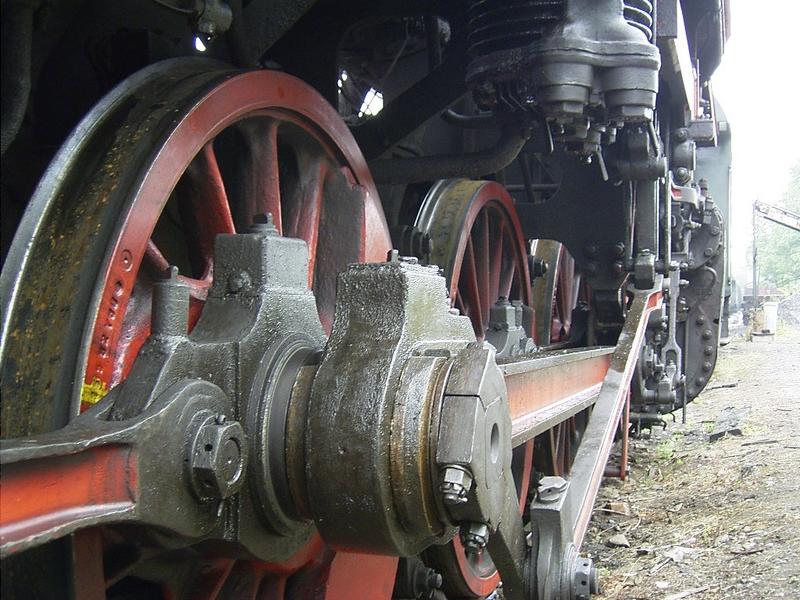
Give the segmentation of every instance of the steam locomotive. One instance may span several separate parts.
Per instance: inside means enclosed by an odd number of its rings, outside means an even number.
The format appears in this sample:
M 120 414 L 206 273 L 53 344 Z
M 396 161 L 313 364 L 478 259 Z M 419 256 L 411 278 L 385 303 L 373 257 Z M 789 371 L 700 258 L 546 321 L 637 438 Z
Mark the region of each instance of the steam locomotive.
M 710 85 L 729 33 L 727 0 L 121 0 L 5 0 L 2 5 L 2 408 L 0 544 L 4 598 L 430 598 L 587 599 L 599 591 L 592 561 L 579 553 L 598 487 L 609 471 L 625 477 L 629 433 L 651 426 L 699 396 L 714 369 L 729 291 L 726 246 L 731 129 Z

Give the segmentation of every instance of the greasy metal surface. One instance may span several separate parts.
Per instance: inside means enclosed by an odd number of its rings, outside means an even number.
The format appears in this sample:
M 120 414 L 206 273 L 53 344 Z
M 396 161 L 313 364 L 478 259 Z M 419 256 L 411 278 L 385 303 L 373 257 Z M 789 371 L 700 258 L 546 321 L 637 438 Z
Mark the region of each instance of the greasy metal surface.
M 515 487 L 512 469 L 511 422 L 502 373 L 496 366 L 494 349 L 488 344 L 473 343 L 466 346 L 454 358 L 442 401 L 435 458 L 439 471 L 446 483 L 449 473 L 457 468 L 470 474 L 467 493 L 463 499 L 455 502 L 444 497 L 447 512 L 452 520 L 460 524 L 461 541 L 469 556 L 473 557 L 472 564 L 463 566 L 460 571 L 465 583 L 469 583 L 473 573 L 480 570 L 476 554 L 487 551 L 503 582 L 504 596 L 510 599 L 525 597 L 524 573 L 527 548 L 525 542 L 519 496 Z M 484 563 L 483 574 L 490 576 L 489 566 Z M 453 551 L 462 552 L 461 548 L 454 546 Z M 440 491 L 449 492 L 441 487 Z
M 309 404 L 306 437 L 306 479 L 310 511 L 323 537 L 335 546 L 387 554 L 414 554 L 433 542 L 443 531 L 420 528 L 409 530 L 411 524 L 404 522 L 393 498 L 396 488 L 402 493 L 418 494 L 418 490 L 391 479 L 392 424 L 398 384 L 406 362 L 416 353 L 424 353 L 426 348 L 435 349 L 434 355 L 446 356 L 474 338 L 469 320 L 450 314 L 445 283 L 436 268 L 398 262 L 354 266 L 340 277 L 336 315 L 333 331 L 315 379 Z
M 534 504 L 531 513 L 539 529 L 537 586 L 569 586 L 577 559 L 572 544 L 579 545 L 616 425 L 618 399 L 624 398 L 649 312 L 661 297 L 656 293 L 635 295 L 626 326 L 612 357 L 610 349 L 566 350 L 504 361 L 498 368 L 491 346 L 469 342 L 472 334 L 468 320 L 450 313 L 444 282 L 435 269 L 397 260 L 385 264 L 354 265 L 342 276 L 334 330 L 319 367 L 305 366 L 305 358 L 292 368 L 290 359 L 301 346 L 313 350 L 313 337 L 298 346 L 287 337 L 302 305 L 307 327 L 316 317 L 312 295 L 307 289 L 304 242 L 277 236 L 276 231 L 257 227 L 254 234 L 219 236 L 216 255 L 217 279 L 199 323 L 190 337 L 172 331 L 152 337 L 128 380 L 104 404 L 75 421 L 88 435 L 106 427 L 111 433 L 88 443 L 125 442 L 150 453 L 151 462 L 139 467 L 144 498 L 122 516 L 109 513 L 92 518 L 94 523 L 127 518 L 190 536 L 211 533 L 268 560 L 287 559 L 310 539 L 309 523 L 293 510 L 304 505 L 325 540 L 335 546 L 387 554 L 413 554 L 452 535 L 454 525 L 485 531 L 482 540 L 503 581 L 505 597 L 520 600 L 525 594 L 525 562 L 528 554 L 511 467 L 512 413 L 518 425 L 516 443 L 530 439 L 541 408 L 565 410 L 575 397 L 594 388 L 613 361 L 576 458 L 572 481 L 557 502 Z M 211 408 L 212 413 L 249 414 L 248 431 L 273 431 L 279 452 L 262 454 L 261 461 L 278 459 L 286 447 L 293 460 L 305 453 L 304 473 L 288 463 L 284 470 L 261 466 L 249 476 L 249 494 L 238 494 L 236 519 L 223 526 L 220 517 L 233 509 L 233 504 L 214 505 L 191 498 L 192 487 L 178 477 L 171 481 L 185 494 L 182 501 L 172 488 L 171 505 L 180 508 L 182 520 L 164 506 L 164 474 L 182 461 L 164 461 L 163 447 L 147 447 L 139 441 L 162 437 L 169 410 L 181 410 L 185 422 L 178 429 L 209 426 L 202 407 L 182 402 L 165 384 L 190 373 L 196 364 L 234 398 L 238 385 L 255 385 L 255 394 L 234 408 Z M 292 415 L 286 436 L 270 425 L 270 418 L 287 419 L 272 392 L 264 393 L 263 383 L 275 364 L 284 364 L 308 391 L 307 377 L 314 375 L 304 419 Z M 441 507 L 435 487 L 438 473 L 454 464 L 468 470 L 475 481 L 464 502 Z M 15 458 L 29 460 L 53 455 L 52 444 L 40 443 L 4 451 L 4 465 Z M 74 429 L 55 433 L 63 452 L 75 448 Z M 536 392 L 549 387 L 541 382 L 569 380 L 574 387 L 553 384 L 545 406 Z M 61 535 L 85 523 L 71 522 L 55 530 L 38 531 L 41 536 Z M 306 422 L 305 451 L 296 449 L 297 431 Z M 506 401 L 506 384 L 520 392 L 512 406 Z M 225 373 L 234 355 L 239 357 L 235 379 Z M 248 284 L 230 291 L 231 276 L 238 275 Z M 84 426 L 101 412 L 112 419 Z M 340 458 L 331 478 L 331 450 Z M 275 348 L 259 360 L 255 348 Z M 307 497 L 296 503 L 287 501 L 292 493 Z M 186 434 L 170 439 L 184 448 Z M 541 571 L 542 560 L 560 576 Z M 157 410 L 161 421 L 141 419 Z M 275 520 L 274 506 L 283 509 L 281 520 Z M 282 531 L 282 537 L 270 536 L 269 529 Z M 170 310 L 187 309 L 181 302 Z M 263 442 L 253 449 L 263 453 Z M 292 395 L 292 403 L 305 401 Z
M 198 323 L 190 335 L 169 327 L 148 339 L 127 380 L 94 409 L 83 414 L 64 429 L 40 437 L 8 442 L 3 449 L 3 489 L 6 496 L 5 467 L 11 463 L 75 452 L 83 448 L 113 443 L 132 445 L 137 462 L 138 492 L 134 509 L 120 515 L 110 511 L 85 520 L 76 510 L 69 522 L 57 528 L 44 528 L 24 543 L 31 544 L 69 532 L 77 527 L 123 519 L 160 527 L 193 539 L 205 534 L 240 545 L 250 554 L 272 562 L 289 558 L 310 538 L 311 526 L 295 514 L 285 515 L 289 503 L 287 473 L 273 464 L 275 456 L 283 460 L 282 428 L 285 424 L 285 407 L 294 377 L 293 359 L 301 349 L 312 353 L 324 344 L 324 334 L 318 318 L 315 297 L 308 288 L 308 255 L 305 241 L 278 236 L 273 227 L 254 227 L 254 234 L 221 235 L 216 239 L 215 266 L 217 277 Z M 165 323 L 180 323 L 188 307 L 168 294 L 160 294 L 156 311 Z M 263 356 L 285 366 L 290 376 L 287 387 L 279 384 L 274 391 L 264 388 Z M 229 442 L 236 444 L 236 455 L 241 457 L 241 473 L 228 471 L 236 457 L 228 451 Z M 270 430 L 279 448 L 272 452 L 261 443 Z M 229 497 L 244 474 L 247 480 L 242 492 Z M 112 482 L 121 475 L 101 470 L 102 479 Z M 257 457 L 250 470 L 245 466 L 248 450 Z M 220 477 L 221 485 L 202 487 L 204 481 Z M 236 276 L 246 283 L 231 290 L 230 283 Z M 188 385 L 199 373 L 208 380 Z M 248 444 L 237 420 L 246 426 Z M 163 285 L 178 285 L 172 278 Z M 37 514 L 43 518 L 46 505 Z
M 153 111 L 151 103 L 136 105 L 136 95 L 167 98 L 166 86 L 186 93 L 186 77 L 200 68 L 210 69 L 208 61 L 177 61 L 151 67 L 139 73 L 111 93 L 88 114 L 62 148 L 41 181 L 18 229 L 0 278 L 3 309 L 0 354 L 2 373 L 2 433 L 6 438 L 54 429 L 65 424 L 69 415 L 76 413 L 82 375 L 75 375 L 78 364 L 85 357 L 86 345 L 80 341 L 85 335 L 87 307 L 92 306 L 95 281 L 102 276 L 103 262 L 113 235 L 113 214 L 122 209 L 126 199 L 115 193 L 129 181 L 120 172 L 121 161 L 140 165 L 147 146 L 164 126 L 164 111 Z M 86 172 L 86 165 L 92 165 L 106 176 L 93 183 Z M 52 328 L 52 315 L 57 315 L 61 326 Z M 165 68 L 171 72 L 167 86 L 163 80 Z M 195 81 L 192 88 L 204 88 L 205 82 Z M 59 285 L 53 285 L 53 273 L 59 274 Z M 14 396 L 14 405 L 6 399 Z
M 301 124 L 345 171 L 329 176 L 337 199 L 355 195 L 357 202 L 338 202 L 347 214 L 323 210 L 319 218 L 323 231 L 318 243 L 323 259 L 318 266 L 321 294 L 332 307 L 336 272 L 352 261 L 381 259 L 391 244 L 372 179 L 349 131 L 332 108 L 300 81 L 280 73 L 259 71 L 234 75 L 219 70 L 215 63 L 186 61 L 154 66 L 126 82 L 90 115 L 66 145 L 38 189 L 3 272 L 3 303 L 2 360 L 4 397 L 11 393 L 27 410 L 14 409 L 3 402 L 3 434 L 16 435 L 53 428 L 65 422 L 68 414 L 76 412 L 83 382 L 96 388 L 99 395 L 122 379 L 139 345 L 128 347 L 122 325 L 149 238 L 164 204 L 187 166 L 208 141 L 227 126 L 266 109 L 285 111 L 279 118 Z M 58 314 L 65 327 L 57 330 L 49 326 L 51 314 Z M 337 257 L 336 247 L 346 241 L 356 248 Z M 201 299 L 210 281 L 197 284 L 195 296 Z M 51 286 L 54 271 L 64 278 L 60 286 Z M 141 344 L 148 331 L 132 336 Z M 175 123 L 176 110 L 182 117 Z M 353 235 L 342 236 L 350 228 Z
M 414 530 L 433 531 L 445 529 L 439 514 L 439 504 L 436 499 L 440 482 L 437 472 L 431 468 L 436 450 L 431 442 L 431 424 L 435 419 L 435 414 L 440 407 L 430 400 L 441 397 L 453 360 L 445 356 L 428 356 L 422 355 L 409 358 L 404 368 L 398 387 L 391 427 L 394 435 L 390 450 L 390 462 L 392 489 L 399 518 Z M 453 535 L 456 531 L 451 528 L 447 535 Z
M 66 167 L 50 171 L 69 180 L 63 187 L 68 192 L 45 211 L 40 203 L 36 210 L 49 215 L 44 219 L 28 218 L 23 239 L 36 239 L 31 248 L 19 246 L 25 258 L 17 265 L 27 264 L 29 250 L 39 258 L 32 262 L 38 272 L 27 293 L 22 294 L 22 311 L 14 314 L 18 327 L 12 331 L 14 350 L 7 370 L 5 358 L 6 326 L 1 340 L 3 359 L 3 435 L 18 435 L 24 432 L 60 426 L 76 404 L 76 390 L 81 383 L 95 384 L 95 377 L 83 378 L 86 352 L 72 353 L 95 332 L 95 345 L 102 352 L 128 352 L 132 357 L 138 349 L 137 343 L 146 336 L 146 329 L 140 328 L 135 336 L 120 335 L 120 342 L 115 344 L 108 334 L 122 318 L 126 296 L 132 288 L 139 256 L 130 256 L 124 253 L 129 247 L 116 248 L 111 263 L 120 259 L 123 270 L 135 272 L 128 275 L 113 270 L 114 263 L 104 272 L 104 259 L 111 254 L 114 237 L 123 238 L 115 225 L 116 216 L 125 212 L 127 205 L 121 191 L 131 186 L 131 172 L 144 173 L 152 162 L 148 162 L 168 129 L 173 125 L 174 109 L 178 115 L 192 103 L 187 99 L 200 97 L 198 84 L 208 90 L 216 81 L 196 78 L 187 70 L 185 81 L 151 86 L 148 94 L 138 97 L 129 93 L 123 99 L 140 105 L 125 104 L 109 119 L 90 125 L 101 141 L 96 141 L 85 127 L 79 134 L 95 145 L 120 143 L 107 152 L 112 160 L 104 160 L 101 147 L 74 153 L 78 168 Z M 519 95 L 506 76 L 496 88 L 498 102 L 502 104 L 537 97 L 555 122 L 553 134 L 587 159 L 595 159 L 595 165 L 578 167 L 585 172 L 602 173 L 606 170 L 600 155 L 591 153 L 598 143 L 605 145 L 613 143 L 617 123 L 612 122 L 604 132 L 598 127 L 584 127 L 584 108 L 590 104 L 594 106 L 599 93 L 606 104 L 597 116 L 612 113 L 616 119 L 638 121 L 649 118 L 653 94 L 655 53 L 639 40 L 653 35 L 647 14 L 632 13 L 631 6 L 648 5 L 637 1 L 621 2 L 614 0 L 574 0 L 569 2 L 569 22 L 542 44 L 543 52 L 526 63 L 520 55 L 504 57 L 494 63 L 500 71 L 518 73 L 530 86 L 531 93 Z M 402 138 L 411 143 L 402 149 L 420 157 L 405 165 L 432 167 L 428 173 L 457 164 L 446 160 L 436 165 L 425 159 L 427 154 L 457 154 L 487 146 L 483 137 L 476 145 L 474 137 L 457 135 L 444 137 L 435 125 L 424 133 L 433 144 L 416 147 L 414 137 L 406 135 L 415 127 L 463 94 L 463 71 L 467 60 L 463 53 L 464 26 L 455 13 L 465 11 L 459 2 L 445 14 L 440 3 L 429 5 L 415 1 L 399 8 L 390 3 L 362 3 L 342 11 L 339 6 L 331 6 L 331 11 L 341 13 L 338 22 L 342 29 L 351 20 L 360 20 L 352 14 L 383 19 L 388 15 L 430 12 L 445 16 L 453 31 L 453 39 L 443 48 L 438 48 L 441 60 L 443 49 L 445 62 L 437 66 L 429 64 L 427 77 L 421 69 L 423 80 L 395 99 L 387 93 L 387 109 L 364 127 L 371 143 L 372 155 L 376 156 Z M 589 176 L 570 176 L 561 188 L 572 192 L 581 200 L 559 197 L 553 203 L 530 209 L 528 232 L 535 228 L 546 236 L 569 241 L 578 261 L 596 285 L 598 292 L 613 292 L 605 296 L 613 307 L 621 306 L 624 298 L 617 292 L 627 266 L 615 249 L 626 239 L 624 223 L 626 216 L 620 194 L 605 193 L 600 182 Z M 308 179 L 309 187 L 315 181 L 325 180 L 336 198 L 336 211 L 334 215 L 309 212 L 276 214 L 276 220 L 285 233 L 284 225 L 296 217 L 299 222 L 312 223 L 318 217 L 331 229 L 332 235 L 314 238 L 314 227 L 304 229 L 301 235 L 313 249 L 319 243 L 319 252 L 312 251 L 311 265 L 318 257 L 325 276 L 313 281 L 319 304 L 333 307 L 335 272 L 340 270 L 355 256 L 362 258 L 354 248 L 361 242 L 360 231 L 370 225 L 359 218 L 352 218 L 372 190 L 365 191 L 365 183 L 351 173 L 328 172 L 319 163 L 300 161 L 300 170 L 314 174 Z M 275 420 L 268 419 L 262 436 L 254 445 L 261 451 L 268 445 L 265 462 L 278 465 L 276 469 L 262 465 L 264 476 L 258 487 L 275 487 L 276 495 L 260 503 L 286 508 L 288 528 L 292 528 L 291 521 L 310 511 L 300 498 L 304 495 L 305 481 L 302 430 L 307 414 L 289 412 L 285 444 L 288 463 L 284 474 L 274 458 L 282 453 L 284 443 L 274 425 L 282 421 L 285 404 L 280 401 L 268 406 L 259 406 L 251 420 L 262 425 L 261 415 L 275 413 Z M 419 406 L 423 418 L 430 418 L 425 410 L 435 413 L 435 407 L 423 403 L 423 398 L 440 393 L 438 384 L 444 376 L 449 358 L 423 355 L 412 357 L 397 387 L 406 392 L 404 408 L 392 414 L 391 430 L 401 426 L 408 432 L 409 446 L 393 446 L 392 468 L 399 468 L 391 477 L 392 485 L 400 478 L 416 477 L 425 496 L 427 476 L 422 468 L 426 454 L 414 452 L 423 448 L 425 433 L 411 406 Z M 686 335 L 682 339 L 691 349 L 686 355 L 692 357 L 688 382 L 699 392 L 713 366 L 713 357 L 716 353 L 716 287 L 724 272 L 716 257 L 695 268 L 688 279 L 693 283 L 684 298 L 687 303 Z M 328 569 L 334 574 L 327 583 L 337 580 L 340 593 L 352 585 L 360 586 L 349 593 L 358 596 L 373 594 L 391 595 L 391 589 L 385 589 L 386 574 L 393 571 L 394 559 L 355 557 L 323 551 L 321 545 L 316 546 L 318 573 Z M 243 40 L 242 31 L 261 32 L 268 38 L 277 30 L 284 31 L 304 7 L 294 11 L 278 5 L 266 9 L 263 2 L 250 2 L 243 12 L 238 8 L 231 43 L 233 54 L 241 57 L 244 49 L 263 48 L 267 41 L 254 34 L 251 40 Z M 289 73 L 297 66 L 279 59 L 285 56 L 299 55 L 296 64 L 302 64 L 307 55 L 320 55 L 320 48 L 333 49 L 338 44 L 326 31 L 316 37 L 301 35 L 296 48 L 289 44 L 277 61 Z M 549 406 L 554 412 L 549 421 L 540 419 L 540 423 L 553 423 L 574 409 L 593 401 L 591 381 L 602 369 L 600 358 L 593 362 L 587 358 L 585 365 L 593 364 L 593 374 L 583 373 L 587 378 L 567 404 Z M 319 72 L 320 89 L 333 89 L 333 99 L 336 93 L 337 52 L 331 51 L 302 72 Z M 713 61 L 721 47 L 713 31 L 691 40 L 702 68 L 709 73 L 709 53 Z M 221 570 L 227 573 L 233 572 L 242 584 L 238 592 L 259 590 L 263 576 L 259 578 L 254 565 L 240 563 L 232 568 L 230 563 Z M 427 505 L 421 513 L 416 513 L 410 497 L 404 495 L 403 519 L 429 518 L 435 507 Z M 244 353 L 273 365 L 271 349 L 255 344 Z M 257 389 L 243 391 L 251 406 L 256 406 L 258 395 L 270 396 L 275 390 L 266 385 Z M 664 94 L 659 100 L 663 113 L 681 114 L 683 108 Z M 656 255 L 640 263 L 640 272 L 648 278 L 656 268 L 666 269 L 667 265 L 658 266 Z M 199 299 L 207 292 L 207 285 L 193 287 L 192 322 L 199 313 Z M 264 589 L 275 594 L 283 594 L 287 579 L 276 577 L 275 581 L 265 582 Z M 549 374 L 544 367 L 538 375 L 542 389 L 556 383 L 556 369 Z M 92 177 L 86 175 L 94 168 L 107 171 L 107 178 L 92 189 Z M 309 385 L 315 370 L 313 366 L 303 366 L 299 385 Z M 10 406 L 8 389 L 12 387 L 27 404 L 28 411 L 21 410 L 23 402 Z M 215 368 L 238 359 L 235 352 L 220 352 Z M 178 336 L 183 325 L 174 328 L 165 320 L 166 327 L 156 326 L 157 333 Z M 222 213 L 208 212 L 209 221 L 223 224 L 232 231 Z M 214 374 L 227 385 L 234 387 L 230 373 L 221 369 Z M 603 340 L 609 344 L 616 336 L 620 320 L 616 320 Z M 417 68 L 404 66 L 401 78 L 415 79 Z M 231 290 L 247 283 L 237 272 L 231 279 Z M 679 278 L 673 276 L 671 306 L 673 315 Z M 127 360 L 116 362 L 113 384 L 121 379 L 119 365 L 130 365 Z M 231 311 L 227 325 L 238 322 L 244 311 Z M 333 147 L 348 134 L 343 126 L 335 133 Z M 204 203 L 210 196 L 205 189 L 195 189 L 196 197 Z M 381 80 L 390 88 L 398 85 L 387 71 Z M 86 202 L 65 208 L 56 202 L 69 205 L 71 198 L 86 198 Z M 365 54 L 381 55 L 379 47 L 366 44 Z M 302 31 L 317 33 L 314 20 L 310 18 Z M 698 23 L 697 15 L 687 13 L 688 30 Z M 158 364 L 157 352 L 145 357 L 154 370 Z M 202 280 L 208 284 L 212 265 L 206 262 Z M 89 391 L 102 396 L 104 381 L 99 377 L 99 385 Z M 123 165 L 126 156 L 140 163 L 130 169 Z M 166 353 L 174 352 L 174 343 L 163 343 L 160 348 Z M 374 259 L 379 260 L 388 246 L 383 238 L 384 247 L 376 250 Z M 282 369 L 265 369 L 277 379 L 281 381 Z M 41 260 L 43 248 L 59 260 Z M 222 595 L 234 593 L 235 585 L 230 580 Z M 574 556 L 570 550 L 562 559 L 571 567 Z M 137 234 L 137 244 L 147 237 L 144 226 Z M 351 574 L 357 570 L 365 574 L 353 584 Z M 702 121 L 706 130 L 713 130 L 714 122 L 710 119 Z M 63 269 L 58 261 L 62 259 L 76 262 Z M 504 548 L 493 541 L 498 560 Z M 54 393 L 60 394 L 62 402 L 50 404 Z M 13 312 L 4 304 L 4 317 L 11 318 Z M 27 329 L 27 319 L 43 323 Z M 6 271 L 14 278 L 18 269 L 7 266 Z M 288 497 L 295 498 L 297 506 L 286 506 Z M 142 396 L 142 406 L 152 402 L 154 398 Z M 348 368 L 356 376 L 360 375 L 357 364 Z M 213 98 L 223 106 L 227 99 L 219 95 Z M 262 516 L 258 519 L 274 523 L 274 516 Z M 469 168 L 479 169 L 490 168 L 472 163 Z M 312 590 L 314 586 L 301 587 L 298 582 L 297 590 Z M 54 273 L 63 279 L 53 286 Z M 90 366 L 89 373 L 98 373 L 96 364 Z M 323 328 L 331 325 L 323 313 Z M 375 583 L 375 573 L 385 578 L 379 583 Z M 332 453 L 328 463 L 335 463 L 338 457 Z M 166 160 L 174 158 L 178 153 L 168 152 Z M 295 388 L 299 399 L 305 394 L 299 388 Z M 100 364 L 99 369 L 107 373 L 108 365 Z M 684 75 L 694 81 L 690 68 Z M 507 173 L 498 173 L 498 180 L 504 180 Z M 270 208 L 275 206 L 274 196 L 269 198 Z M 15 360 L 27 362 L 19 369 Z M 347 235 L 342 231 L 353 231 L 360 235 Z M 509 593 L 513 594 L 513 583 L 509 580 Z M 500 142 L 517 143 L 510 137 Z M 173 93 L 183 84 L 182 94 Z M 668 256 L 669 248 L 662 249 L 662 255 Z M 291 169 L 290 160 L 281 165 Z M 433 520 L 418 527 L 430 527 Z M 267 12 L 271 21 L 264 26 Z M 439 170 L 432 178 L 444 176 Z M 373 223 L 383 227 L 381 218 Z M 168 176 L 177 176 L 179 167 Z M 169 188 L 169 182 L 165 179 L 160 182 Z M 338 571 L 334 568 L 337 564 L 345 566 Z M 566 427 L 559 435 L 570 433 Z M 582 129 L 588 129 L 584 141 Z M 103 293 L 94 293 L 104 285 Z M 52 327 L 53 321 L 64 327 Z M 284 397 L 283 385 L 278 396 Z M 660 131 L 672 130 L 662 125 Z M 149 304 L 149 297 L 139 299 Z M 569 366 L 564 366 L 564 373 L 569 373 Z M 502 541 L 502 534 L 492 539 Z M 414 177 L 421 176 L 415 167 Z M 626 9 L 620 15 L 617 7 Z M 284 373 L 295 370 L 295 364 Z M 558 393 L 568 391 L 565 385 Z M 528 427 L 527 434 L 537 430 Z M 309 121 L 309 129 L 317 127 Z M 127 127 L 127 135 L 119 133 Z M 191 153 L 191 146 L 182 149 Z M 551 213 L 540 220 L 542 213 Z M 306 573 L 306 582 L 313 577 Z M 119 120 L 126 122 L 119 128 Z M 399 484 L 395 491 L 404 489 Z M 688 7 L 694 3 L 683 2 Z
M 83 527 L 120 522 L 140 523 L 161 528 L 179 536 L 198 537 L 208 533 L 219 520 L 216 503 L 198 503 L 193 496 L 185 463 L 187 435 L 197 423 L 197 418 L 232 412 L 230 404 L 221 389 L 207 382 L 185 379 L 168 387 L 140 417 L 124 421 L 107 420 L 112 403 L 122 394 L 115 393 L 99 406 L 83 415 L 61 430 L 33 438 L 3 441 L 0 445 L 0 461 L 2 465 L 2 511 L 0 515 L 0 550 L 3 557 L 63 536 Z
M 454 359 L 444 392 L 439 419 L 435 461 L 440 473 L 453 466 L 464 468 L 475 480 L 464 503 L 449 503 L 446 510 L 455 521 L 486 524 L 492 532 L 498 527 L 508 484 L 513 482 L 510 471 L 512 452 L 510 433 L 511 423 L 507 408 L 503 378 L 495 362 L 494 349 L 486 344 L 475 343 L 469 345 L 458 353 Z
M 567 0 L 563 15 L 533 39 L 518 36 L 521 32 L 535 27 L 534 23 L 553 10 L 553 2 L 514 12 L 514 26 L 496 29 L 494 42 L 473 54 L 467 73 L 467 81 L 478 106 L 485 110 L 509 110 L 524 111 L 529 98 L 533 96 L 547 120 L 553 122 L 554 138 L 572 151 L 603 162 L 602 153 L 618 127 L 623 123 L 652 121 L 658 89 L 659 51 L 634 21 L 624 18 L 620 0 Z M 486 22 L 476 15 L 470 22 L 473 38 L 479 33 L 486 34 Z M 491 3 L 478 3 L 472 13 L 503 13 Z M 596 114 L 587 107 L 599 104 L 604 109 Z

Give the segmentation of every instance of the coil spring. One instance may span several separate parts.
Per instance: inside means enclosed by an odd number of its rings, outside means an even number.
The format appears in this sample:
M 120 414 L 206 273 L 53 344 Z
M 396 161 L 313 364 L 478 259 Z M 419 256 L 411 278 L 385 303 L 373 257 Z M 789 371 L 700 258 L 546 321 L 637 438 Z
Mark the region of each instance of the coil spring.
M 524 47 L 543 36 L 563 18 L 566 0 L 477 0 L 470 3 L 468 14 L 469 26 L 468 41 L 469 51 L 472 56 L 483 56 L 496 51 Z
M 648 40 L 652 41 L 653 35 L 653 3 L 649 0 L 624 0 L 624 17 L 629 24 L 646 34 Z

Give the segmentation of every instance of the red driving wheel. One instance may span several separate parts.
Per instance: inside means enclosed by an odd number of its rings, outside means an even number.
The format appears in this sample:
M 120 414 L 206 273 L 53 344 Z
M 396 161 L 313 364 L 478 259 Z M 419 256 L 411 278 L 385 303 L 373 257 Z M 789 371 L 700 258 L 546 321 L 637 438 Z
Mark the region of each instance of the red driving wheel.
M 149 334 L 153 283 L 169 265 L 177 265 L 192 294 L 190 326 L 196 321 L 214 276 L 213 249 L 215 235 L 246 230 L 257 214 L 270 213 L 281 234 L 304 239 L 309 247 L 309 282 L 314 290 L 321 321 L 328 333 L 332 326 L 337 274 L 350 263 L 383 261 L 392 244 L 374 183 L 350 131 L 334 109 L 312 88 L 287 74 L 267 70 L 232 72 L 210 61 L 178 60 L 153 65 L 122 83 L 88 115 L 65 144 L 41 182 L 6 263 L 16 269 L 12 308 L 4 323 L 3 382 L 34 381 L 40 388 L 14 391 L 16 406 L 3 402 L 4 434 L 23 435 L 60 426 L 69 415 L 95 402 L 126 378 L 139 349 Z M 390 599 L 397 558 L 335 553 L 315 537 L 289 561 L 279 564 L 213 558 L 136 554 L 111 532 L 86 531 L 75 537 L 74 567 L 87 598 L 160 592 L 167 598 L 371 598 Z M 68 390 L 46 405 L 40 399 L 54 397 L 52 390 Z M 52 315 L 59 314 L 62 327 L 52 327 Z M 106 576 L 102 575 L 101 549 L 105 550 Z M 51 274 L 61 273 L 61 280 L 54 287 Z
M 429 262 L 443 268 L 449 286 L 451 304 L 463 314 L 470 317 L 477 339 L 484 340 L 489 326 L 489 310 L 498 300 L 519 301 L 529 307 L 531 303 L 530 279 L 526 246 L 512 198 L 502 185 L 492 181 L 442 180 L 433 186 L 422 203 L 415 226 L 432 239 Z M 427 561 L 443 575 L 445 593 L 454 597 L 485 597 L 498 587 L 500 576 L 488 552 L 467 553 L 457 535 L 450 544 L 429 549 L 425 554 Z M 527 501 L 533 461 L 533 440 L 514 450 L 512 466 L 520 500 L 520 515 L 524 512 Z
M 537 339 L 542 346 L 561 346 L 578 340 L 571 340 L 573 313 L 581 300 L 586 301 L 586 287 L 571 255 L 564 244 L 551 240 L 535 240 L 532 244 L 532 255 L 539 261 L 548 265 L 547 272 L 533 282 L 533 293 L 536 321 Z M 538 466 L 544 473 L 565 476 L 569 473 L 573 459 L 573 454 L 588 419 L 588 410 L 570 417 L 539 437 L 543 451 L 537 453 Z
M 336 276 L 348 263 L 384 260 L 390 244 L 376 190 L 363 160 L 345 125 L 316 92 L 298 80 L 277 72 L 252 71 L 220 81 L 188 111 L 166 139 L 132 196 L 108 260 L 84 378 L 90 389 L 89 401 L 100 389 L 113 387 L 125 378 L 135 357 L 149 333 L 151 291 L 153 279 L 171 264 L 179 264 L 191 289 L 193 304 L 191 324 L 196 321 L 213 277 L 213 245 L 216 234 L 246 230 L 256 214 L 270 213 L 280 234 L 305 239 L 309 248 L 309 282 L 315 291 L 321 320 L 328 333 L 332 324 Z
M 503 186 L 492 181 L 444 180 L 436 183 L 426 196 L 416 221 L 416 227 L 431 238 L 431 250 L 429 262 L 443 268 L 448 282 L 452 306 L 471 318 L 477 339 L 483 340 L 489 325 L 489 309 L 501 298 L 510 301 L 520 300 L 525 305 L 531 306 L 530 278 L 525 241 L 512 199 Z

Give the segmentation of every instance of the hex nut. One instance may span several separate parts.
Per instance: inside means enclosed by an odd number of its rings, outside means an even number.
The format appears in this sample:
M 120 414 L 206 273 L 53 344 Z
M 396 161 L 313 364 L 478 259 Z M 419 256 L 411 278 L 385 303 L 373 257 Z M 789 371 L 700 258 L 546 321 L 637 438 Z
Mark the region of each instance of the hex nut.
M 192 485 L 198 497 L 205 500 L 224 499 L 236 493 L 242 485 L 246 459 L 246 449 L 243 427 L 237 421 L 225 422 L 223 418 L 215 420 L 211 418 L 200 427 L 194 440 L 190 460 Z
M 557 476 L 545 476 L 539 481 L 538 494 L 538 498 L 540 502 L 547 503 L 555 502 L 567 488 L 568 481 L 561 477 Z
M 467 496 L 471 486 L 473 478 L 469 471 L 462 467 L 455 465 L 445 467 L 442 473 L 442 481 L 440 485 L 440 490 L 443 495 L 443 502 L 447 505 L 457 505 L 466 503 L 468 499 Z
M 592 559 L 581 557 L 576 557 L 573 575 L 573 598 L 576 600 L 590 600 L 592 594 L 596 594 L 600 593 L 599 580 Z
M 461 540 L 466 552 L 470 554 L 480 553 L 487 545 L 490 533 L 488 527 L 485 523 L 475 522 L 469 522 L 462 525 L 460 532 Z

